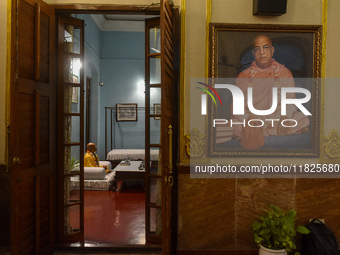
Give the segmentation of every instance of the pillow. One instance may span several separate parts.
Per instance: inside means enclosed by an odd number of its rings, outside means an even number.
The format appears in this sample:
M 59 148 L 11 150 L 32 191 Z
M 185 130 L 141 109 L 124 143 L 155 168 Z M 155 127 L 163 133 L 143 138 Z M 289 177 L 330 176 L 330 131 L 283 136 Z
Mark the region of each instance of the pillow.
M 104 167 L 84 167 L 84 180 L 101 180 L 105 179 L 106 171 Z

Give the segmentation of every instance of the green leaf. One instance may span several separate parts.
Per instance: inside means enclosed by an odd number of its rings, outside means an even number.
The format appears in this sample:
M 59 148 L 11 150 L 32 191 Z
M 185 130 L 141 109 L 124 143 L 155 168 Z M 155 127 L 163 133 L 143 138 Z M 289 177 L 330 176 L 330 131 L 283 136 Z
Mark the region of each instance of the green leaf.
M 295 227 L 296 211 L 294 210 L 283 211 L 282 209 L 275 205 L 271 204 L 269 209 L 266 213 L 261 216 L 259 221 L 254 221 L 252 226 L 254 233 L 254 240 L 258 245 L 262 245 L 268 248 L 275 249 L 284 249 L 288 252 L 297 249 L 294 240 L 297 231 L 301 233 L 309 233 L 308 229 L 304 227 Z
M 298 226 L 296 230 L 298 232 L 302 234 L 309 234 L 310 232 L 310 230 L 304 226 Z

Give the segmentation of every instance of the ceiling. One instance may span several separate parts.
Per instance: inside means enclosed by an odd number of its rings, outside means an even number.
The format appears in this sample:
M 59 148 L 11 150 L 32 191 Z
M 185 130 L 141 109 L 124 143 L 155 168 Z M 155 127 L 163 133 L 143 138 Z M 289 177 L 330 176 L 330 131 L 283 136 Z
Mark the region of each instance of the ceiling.
M 145 28 L 145 20 L 151 18 L 158 17 L 160 16 L 154 15 L 146 15 L 126 14 L 91 14 L 91 16 L 95 23 L 96 23 L 100 30 L 105 31 L 119 31 L 140 32 L 144 32 Z

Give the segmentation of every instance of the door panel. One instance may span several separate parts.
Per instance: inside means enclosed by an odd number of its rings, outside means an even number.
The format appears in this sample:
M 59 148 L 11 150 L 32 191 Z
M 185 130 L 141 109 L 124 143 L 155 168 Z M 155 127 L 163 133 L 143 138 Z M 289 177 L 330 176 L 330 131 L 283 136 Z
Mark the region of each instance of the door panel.
M 174 75 L 174 12 L 168 0 L 161 0 L 160 19 L 151 19 L 146 21 L 146 46 L 145 50 L 146 54 L 145 58 L 146 62 L 145 86 L 146 118 L 146 139 L 145 143 L 146 149 L 146 162 L 152 162 L 146 165 L 146 241 L 151 242 L 162 243 L 162 254 L 171 255 L 176 250 L 172 246 L 172 235 L 177 230 L 173 229 L 172 213 L 173 193 L 172 188 L 174 184 L 174 163 L 175 159 L 173 149 L 173 131 L 172 124 L 177 125 L 174 121 L 175 111 L 174 90 L 175 86 Z M 150 156 L 151 150 L 157 148 L 159 152 L 159 157 L 158 162 L 150 161 Z M 158 132 L 150 129 L 156 122 L 160 122 Z
M 161 160 L 161 110 L 160 110 L 162 90 L 161 83 L 161 48 L 159 43 L 160 41 L 160 19 L 157 18 L 146 20 L 146 33 L 145 37 L 146 43 L 145 53 L 146 51 L 145 62 L 146 69 L 145 78 L 145 140 L 145 162 L 151 162 L 146 165 L 146 216 L 145 220 L 146 224 L 146 243 L 151 242 L 161 244 L 162 230 L 162 184 L 161 179 L 162 175 Z M 159 159 L 157 160 L 150 161 L 150 155 L 152 151 L 158 151 Z M 156 105 L 158 105 L 159 112 L 156 112 Z
M 83 166 L 84 160 L 84 74 L 82 66 L 84 62 L 84 21 L 70 17 L 59 16 L 58 19 L 58 119 L 58 218 L 58 242 L 63 243 L 84 242 L 84 170 Z
M 163 210 L 162 227 L 163 231 L 162 240 L 162 244 L 163 254 L 166 255 L 174 254 L 175 248 L 172 244 L 176 229 L 173 224 L 172 205 L 174 204 L 173 197 L 174 190 L 173 187 L 175 179 L 174 167 L 176 151 L 173 140 L 173 130 L 176 130 L 176 123 L 174 118 L 176 111 L 176 102 L 174 96 L 175 83 L 174 74 L 174 40 L 175 36 L 174 29 L 174 12 L 169 0 L 163 0 L 161 3 L 161 17 L 160 21 L 161 35 L 161 81 L 162 85 L 161 122 L 161 132 L 162 149 L 163 153 L 162 158 L 162 206 Z
M 55 160 L 53 152 L 55 147 L 54 129 L 55 123 L 55 102 L 54 98 L 55 88 L 53 81 L 53 49 L 54 10 L 42 1 L 36 0 L 20 0 L 12 2 L 12 14 L 17 12 L 17 16 L 12 15 L 12 49 L 11 53 L 12 57 L 10 91 L 10 151 L 11 209 L 11 254 L 52 254 L 54 245 L 54 186 Z

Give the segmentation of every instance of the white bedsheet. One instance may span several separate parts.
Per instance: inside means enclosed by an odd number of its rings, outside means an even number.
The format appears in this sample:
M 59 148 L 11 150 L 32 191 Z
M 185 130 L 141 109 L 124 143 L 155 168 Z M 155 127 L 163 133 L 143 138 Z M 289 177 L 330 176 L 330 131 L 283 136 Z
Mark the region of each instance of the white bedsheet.
M 131 160 L 143 160 L 145 157 L 145 150 L 143 149 L 112 149 L 107 155 L 107 160 L 123 160 L 127 158 L 128 156 L 130 159 Z M 151 150 L 150 153 L 150 160 L 154 161 L 158 161 L 159 157 L 159 151 L 157 150 Z

